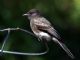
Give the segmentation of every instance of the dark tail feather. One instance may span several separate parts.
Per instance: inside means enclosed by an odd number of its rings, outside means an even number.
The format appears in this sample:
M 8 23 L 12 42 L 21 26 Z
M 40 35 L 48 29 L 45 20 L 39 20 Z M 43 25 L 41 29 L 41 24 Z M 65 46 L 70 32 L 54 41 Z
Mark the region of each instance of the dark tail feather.
M 68 55 L 69 56 L 73 59 L 75 58 L 73 54 L 72 54 L 65 44 L 59 41 L 57 40 L 59 39 L 53 38 L 52 39 L 52 40 L 60 45 L 60 46 Z

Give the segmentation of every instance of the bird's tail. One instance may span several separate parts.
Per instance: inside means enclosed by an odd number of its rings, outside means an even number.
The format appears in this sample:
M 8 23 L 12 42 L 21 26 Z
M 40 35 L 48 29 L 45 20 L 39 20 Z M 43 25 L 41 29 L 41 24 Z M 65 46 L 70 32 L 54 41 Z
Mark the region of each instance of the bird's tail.
M 57 40 L 59 39 L 53 38 L 51 39 L 56 43 L 60 45 L 60 46 L 68 55 L 69 56 L 73 59 L 76 58 L 74 56 L 70 51 L 65 44 L 59 41 Z

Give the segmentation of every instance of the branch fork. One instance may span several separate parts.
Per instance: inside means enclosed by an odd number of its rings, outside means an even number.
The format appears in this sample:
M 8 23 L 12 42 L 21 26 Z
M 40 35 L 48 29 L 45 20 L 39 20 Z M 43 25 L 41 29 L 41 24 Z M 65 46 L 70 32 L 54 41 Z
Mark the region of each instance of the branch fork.
M 10 33 L 13 29 L 15 31 L 16 30 L 20 30 L 29 34 L 39 39 L 37 36 L 36 36 L 31 32 L 27 30 L 17 27 L 18 28 L 8 28 L 0 30 L 2 32 L 7 31 L 7 35 L 5 37 L 2 45 L 0 51 L 1 54 L 6 53 L 11 54 L 24 55 L 42 55 L 47 53 L 49 49 L 47 45 L 47 43 L 45 43 L 46 49 L 46 51 L 39 53 L 26 53 L 22 52 L 10 51 L 5 51 L 4 48 L 7 41 L 10 35 Z

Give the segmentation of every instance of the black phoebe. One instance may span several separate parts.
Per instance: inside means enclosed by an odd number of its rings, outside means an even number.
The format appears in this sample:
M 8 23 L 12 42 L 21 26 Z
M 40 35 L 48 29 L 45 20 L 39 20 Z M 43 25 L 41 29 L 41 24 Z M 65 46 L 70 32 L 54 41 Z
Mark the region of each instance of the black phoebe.
M 30 21 L 30 25 L 32 30 L 34 34 L 42 40 L 44 39 L 48 41 L 52 40 L 61 46 L 66 53 L 72 58 L 74 58 L 74 56 L 66 46 L 65 44 L 59 41 L 60 37 L 57 33 L 53 26 L 51 24 L 47 19 L 42 16 L 41 15 L 39 11 L 40 10 L 35 9 L 31 9 L 30 11 L 23 15 L 24 16 L 28 16 L 28 18 Z

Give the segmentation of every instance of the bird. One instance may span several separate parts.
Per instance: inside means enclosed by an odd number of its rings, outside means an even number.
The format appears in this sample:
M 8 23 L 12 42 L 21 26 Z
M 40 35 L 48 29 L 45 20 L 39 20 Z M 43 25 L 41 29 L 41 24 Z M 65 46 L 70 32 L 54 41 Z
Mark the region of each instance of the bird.
M 30 26 L 34 34 L 41 40 L 45 39 L 47 41 L 51 41 L 51 40 L 58 44 L 68 55 L 69 56 L 73 59 L 76 58 L 74 56 L 68 48 L 63 42 L 59 41 L 60 37 L 61 38 L 55 29 L 49 21 L 50 20 L 48 20 L 44 17 L 42 16 L 40 11 L 37 9 L 32 9 L 30 10 L 26 13 L 22 15 L 28 17 L 28 19 L 30 22 Z

